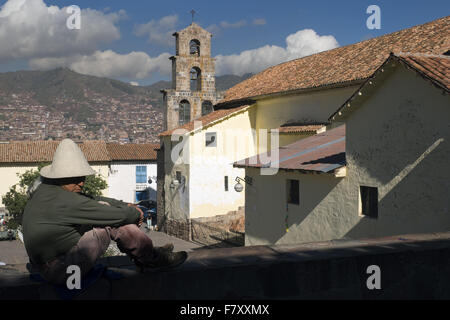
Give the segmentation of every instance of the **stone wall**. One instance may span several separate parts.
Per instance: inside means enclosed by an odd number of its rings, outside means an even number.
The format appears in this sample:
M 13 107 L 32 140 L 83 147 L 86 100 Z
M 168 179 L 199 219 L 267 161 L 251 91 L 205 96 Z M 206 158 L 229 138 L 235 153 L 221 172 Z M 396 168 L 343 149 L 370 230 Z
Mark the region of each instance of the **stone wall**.
M 187 241 L 191 241 L 191 223 L 189 219 L 183 220 L 174 220 L 176 219 L 165 218 L 163 225 L 163 229 L 162 230 L 169 235 L 174 236 L 183 240 Z
M 123 274 L 125 278 L 118 280 L 102 278 L 78 299 L 134 299 L 179 300 L 294 299 L 450 299 L 450 232 L 437 234 L 404 235 L 392 238 L 320 242 L 289 246 L 263 246 L 209 249 L 201 249 L 190 252 L 187 261 L 178 268 L 164 272 L 138 273 L 134 270 L 127 257 L 109 257 L 107 261 L 112 270 Z M 23 299 L 56 299 L 48 293 L 52 288 L 48 285 L 30 280 L 29 274 L 9 271 L 10 267 L 0 267 L 0 300 Z M 367 272 L 368 266 L 377 265 L 380 271 L 380 289 L 369 289 L 367 283 L 373 272 Z M 177 318 L 173 310 L 168 310 L 167 317 Z
M 188 100 L 191 112 L 190 117 L 191 121 L 200 117 L 202 110 L 202 101 L 210 101 L 214 106 L 221 96 L 217 96 L 215 85 L 215 59 L 210 56 L 211 50 L 211 34 L 194 23 L 175 34 L 176 50 L 176 55 L 170 58 L 172 62 L 172 88 L 165 91 L 165 127 L 168 131 L 179 126 L 179 105 L 182 100 Z M 200 88 L 196 91 L 191 91 L 190 80 L 190 71 L 195 68 L 200 71 Z M 197 40 L 200 44 L 200 55 L 196 54 L 190 54 L 189 46 L 190 40 Z
M 191 240 L 198 243 L 209 246 L 223 247 L 236 246 L 243 246 L 245 241 L 244 237 L 245 233 L 245 216 L 244 207 L 239 207 L 238 211 L 232 211 L 227 214 L 209 217 L 197 218 L 191 219 Z
M 164 146 L 163 144 L 157 152 L 157 227 L 160 231 L 163 227 L 164 222 L 165 202 L 165 194 L 164 187 L 165 179 L 164 156 Z

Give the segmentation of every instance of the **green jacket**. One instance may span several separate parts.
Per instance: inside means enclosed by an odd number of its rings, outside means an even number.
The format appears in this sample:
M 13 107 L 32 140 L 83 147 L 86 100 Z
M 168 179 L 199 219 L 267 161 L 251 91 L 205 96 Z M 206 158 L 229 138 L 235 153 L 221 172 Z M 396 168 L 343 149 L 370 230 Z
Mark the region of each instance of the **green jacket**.
M 83 234 L 94 227 L 103 227 L 107 226 L 116 227 L 128 224 L 138 223 L 140 215 L 139 211 L 132 207 L 128 207 L 126 203 L 114 199 L 102 197 L 91 198 L 87 196 L 67 191 L 58 186 L 42 183 L 31 196 L 25 208 L 22 221 L 24 242 L 30 260 L 36 264 L 41 264 L 49 261 L 62 254 L 67 252 L 76 245 Z M 99 204 L 99 200 L 107 202 L 111 205 Z

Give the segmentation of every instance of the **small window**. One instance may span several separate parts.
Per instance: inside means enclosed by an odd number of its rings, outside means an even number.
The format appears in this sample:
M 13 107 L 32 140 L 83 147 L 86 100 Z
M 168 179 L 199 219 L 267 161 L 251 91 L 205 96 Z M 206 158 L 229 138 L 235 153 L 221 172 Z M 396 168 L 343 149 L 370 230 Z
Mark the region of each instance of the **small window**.
M 377 218 L 378 216 L 378 189 L 375 187 L 360 186 L 360 214 L 364 216 L 367 216 L 373 218 Z
M 176 171 L 176 179 L 180 184 L 182 179 L 181 172 L 180 171 Z
M 200 44 L 199 40 L 195 39 L 194 39 L 190 41 L 189 46 L 190 54 L 193 55 L 200 56 Z
M 209 132 L 205 134 L 205 146 L 208 147 L 216 147 L 217 143 L 216 138 L 216 132 Z
M 147 183 L 147 167 L 145 166 L 136 166 L 136 183 Z
M 212 102 L 207 100 L 202 102 L 202 116 L 206 115 L 212 112 L 213 111 L 213 107 Z
M 228 176 L 225 176 L 224 179 L 224 183 L 225 191 L 228 191 Z
M 190 122 L 190 114 L 191 110 L 189 101 L 185 100 L 183 100 L 180 102 L 179 109 L 179 125 L 182 125 L 187 123 Z
M 202 82 L 201 75 L 201 70 L 197 67 L 193 67 L 190 71 L 190 90 L 193 91 L 201 91 L 201 86 Z
M 288 204 L 292 204 L 299 205 L 299 180 L 292 180 L 288 179 L 287 182 L 287 198 Z

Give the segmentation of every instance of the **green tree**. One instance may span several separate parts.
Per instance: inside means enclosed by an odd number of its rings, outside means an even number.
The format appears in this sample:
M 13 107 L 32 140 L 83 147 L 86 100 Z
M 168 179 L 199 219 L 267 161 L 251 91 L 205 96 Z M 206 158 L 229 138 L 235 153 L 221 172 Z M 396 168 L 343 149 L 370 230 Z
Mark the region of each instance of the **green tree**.
M 87 176 L 83 187 L 83 193 L 87 195 L 94 196 L 100 196 L 103 190 L 107 188 L 107 182 L 99 175 L 90 175 L 92 176 Z
M 19 183 L 13 185 L 7 193 L 2 197 L 2 201 L 9 213 L 11 217 L 8 223 L 8 228 L 15 229 L 21 224 L 23 212 L 29 197 L 27 191 L 40 176 L 39 172 L 41 168 L 48 164 L 39 164 L 37 170 L 35 169 L 28 170 L 22 174 L 17 174 L 19 178 Z M 107 188 L 107 182 L 99 175 L 87 176 L 83 189 L 84 193 L 91 196 L 99 196 L 103 190 Z
M 16 229 L 21 224 L 22 216 L 24 210 L 28 199 L 27 190 L 32 185 L 35 180 L 39 178 L 39 170 L 46 164 L 41 164 L 38 166 L 38 170 L 33 169 L 29 170 L 22 174 L 16 174 L 19 178 L 19 183 L 12 186 L 8 192 L 2 197 L 2 201 L 8 211 L 10 215 L 10 219 L 8 221 L 8 228 L 12 229 Z

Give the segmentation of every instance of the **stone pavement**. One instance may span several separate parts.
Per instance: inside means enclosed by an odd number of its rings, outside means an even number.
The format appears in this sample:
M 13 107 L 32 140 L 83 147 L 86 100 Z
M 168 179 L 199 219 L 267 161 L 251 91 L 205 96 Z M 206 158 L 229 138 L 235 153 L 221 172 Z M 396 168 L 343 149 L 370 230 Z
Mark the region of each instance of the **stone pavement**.
M 168 242 L 172 242 L 174 245 L 174 251 L 186 251 L 188 252 L 202 247 L 200 245 L 180 239 L 166 234 L 166 233 L 155 231 L 148 231 L 146 232 L 152 240 L 155 247 L 156 246 L 162 246 Z
M 21 241 L 17 239 L 17 240 L 10 241 L 6 240 L 0 241 L 0 261 L 8 265 L 13 264 L 22 264 L 28 262 L 28 256 L 26 252 L 25 248 Z
M 29 262 L 27 253 L 24 246 L 20 240 L 15 240 L 11 241 L 5 240 L 0 242 L 0 262 L 3 262 L 7 265 L 12 265 L 25 264 Z M 182 240 L 178 238 L 170 236 L 162 232 L 152 231 L 148 231 L 145 227 L 145 223 L 141 228 L 142 231 L 146 232 L 152 240 L 155 246 L 162 246 L 171 241 L 174 245 L 174 251 L 191 251 L 197 248 L 201 248 L 201 246 L 197 244 Z M 112 240 L 111 243 L 115 243 Z

